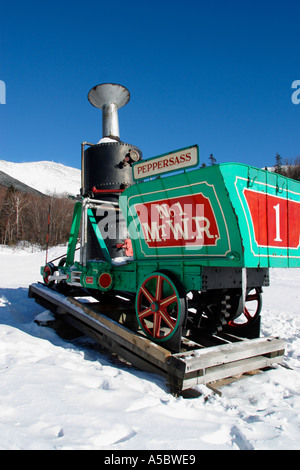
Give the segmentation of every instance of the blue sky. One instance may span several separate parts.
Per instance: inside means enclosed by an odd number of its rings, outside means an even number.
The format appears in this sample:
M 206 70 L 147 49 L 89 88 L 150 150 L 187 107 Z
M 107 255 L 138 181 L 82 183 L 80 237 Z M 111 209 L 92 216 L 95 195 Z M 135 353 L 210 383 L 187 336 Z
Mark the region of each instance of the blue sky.
M 82 141 L 96 143 L 102 136 L 102 112 L 90 105 L 86 95 L 94 85 L 107 82 L 120 83 L 129 89 L 131 96 L 129 103 L 119 111 L 120 134 L 121 140 L 139 147 L 146 158 L 196 144 L 200 145 L 200 162 L 207 162 L 212 152 L 219 163 L 233 161 L 260 167 L 273 165 L 276 153 L 293 160 L 300 152 L 300 106 L 292 103 L 292 83 L 300 78 L 300 0 L 272 1 L 207 1 L 199 0 L 106 1 L 71 2 L 62 0 L 17 2 L 1 0 L 0 24 L 0 79 L 6 83 L 6 104 L 0 104 L 0 159 L 16 162 L 50 160 L 80 168 L 80 145 Z

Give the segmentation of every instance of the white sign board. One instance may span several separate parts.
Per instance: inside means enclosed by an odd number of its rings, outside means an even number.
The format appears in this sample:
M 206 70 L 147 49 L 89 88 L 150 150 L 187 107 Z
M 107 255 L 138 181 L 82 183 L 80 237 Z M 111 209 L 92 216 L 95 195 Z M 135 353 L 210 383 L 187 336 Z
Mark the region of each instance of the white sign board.
M 158 176 L 164 173 L 182 170 L 188 168 L 198 165 L 199 161 L 199 150 L 198 145 L 181 149 L 168 154 L 166 154 L 148 159 L 144 161 L 138 162 L 133 165 L 133 176 L 135 180 L 145 179 Z

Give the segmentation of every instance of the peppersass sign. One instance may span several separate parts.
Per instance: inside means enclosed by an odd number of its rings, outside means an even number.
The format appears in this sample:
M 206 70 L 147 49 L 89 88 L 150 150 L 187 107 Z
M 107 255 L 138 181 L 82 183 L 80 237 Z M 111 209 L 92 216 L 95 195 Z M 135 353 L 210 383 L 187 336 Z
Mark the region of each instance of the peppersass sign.
M 197 145 L 185 148 L 166 154 L 148 159 L 137 163 L 133 165 L 133 176 L 135 180 L 145 179 L 157 176 L 164 173 L 177 171 L 197 166 L 199 162 L 199 149 Z

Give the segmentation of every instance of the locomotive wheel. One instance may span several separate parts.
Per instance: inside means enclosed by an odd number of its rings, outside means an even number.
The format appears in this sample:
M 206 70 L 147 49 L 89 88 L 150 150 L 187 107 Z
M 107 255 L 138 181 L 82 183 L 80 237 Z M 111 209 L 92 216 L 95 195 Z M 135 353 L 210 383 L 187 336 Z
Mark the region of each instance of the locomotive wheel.
M 182 326 L 186 317 L 187 308 L 186 297 L 183 288 L 177 279 L 172 280 L 167 274 L 160 272 L 155 272 L 144 280 L 139 288 L 136 300 L 136 312 L 138 321 L 142 329 L 149 338 L 156 342 L 164 342 L 169 340 L 178 333 L 180 336 L 177 341 L 181 341 Z
M 254 288 L 247 294 L 244 309 L 241 315 L 235 319 L 228 322 L 228 327 L 237 328 L 244 328 L 248 327 L 257 320 L 260 315 L 262 306 L 262 295 L 260 289 Z
M 54 284 L 56 282 L 52 280 L 49 280 L 49 276 L 54 274 L 53 273 L 58 269 L 54 266 L 54 264 L 50 262 L 49 263 L 48 262 L 44 268 L 43 275 L 44 284 L 51 288 Z

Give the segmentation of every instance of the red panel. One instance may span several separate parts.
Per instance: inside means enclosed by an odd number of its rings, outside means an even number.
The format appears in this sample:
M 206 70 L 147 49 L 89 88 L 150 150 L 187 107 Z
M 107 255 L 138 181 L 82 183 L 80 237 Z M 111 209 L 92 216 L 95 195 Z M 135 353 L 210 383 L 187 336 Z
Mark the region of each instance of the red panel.
M 298 248 L 300 243 L 300 202 L 289 200 L 285 198 L 247 189 L 243 189 L 250 212 L 254 229 L 255 239 L 258 246 L 263 246 L 287 248 Z
M 214 246 L 220 237 L 216 219 L 210 200 L 201 193 L 192 195 L 173 198 L 155 202 L 140 204 L 136 204 L 135 208 L 141 224 L 145 241 L 150 248 L 155 247 L 177 247 L 189 245 L 200 246 Z

